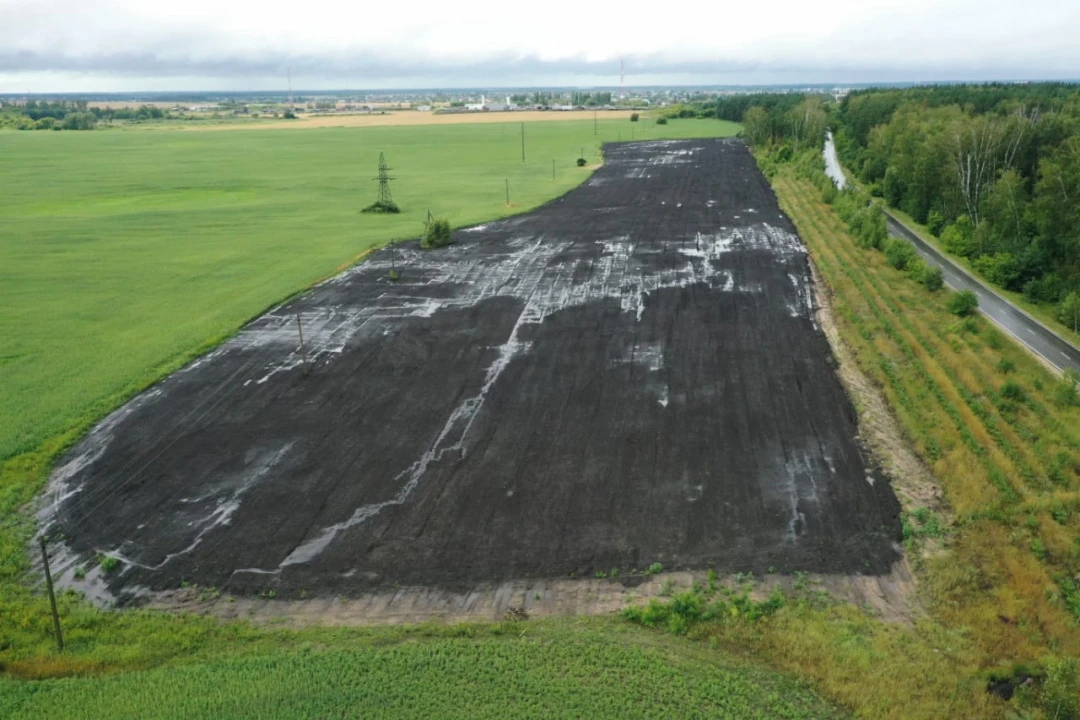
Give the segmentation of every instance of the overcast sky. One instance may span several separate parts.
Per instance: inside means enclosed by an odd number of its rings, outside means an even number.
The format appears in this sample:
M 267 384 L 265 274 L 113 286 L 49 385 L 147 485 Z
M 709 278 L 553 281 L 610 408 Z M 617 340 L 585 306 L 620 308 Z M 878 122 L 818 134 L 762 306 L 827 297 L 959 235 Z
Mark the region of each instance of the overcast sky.
M 747 0 L 639 0 L 631 2 L 448 0 L 77 0 L 0 0 L 0 93 L 94 91 L 285 89 L 286 68 L 291 68 L 294 88 L 522 87 L 552 85 L 618 85 L 620 59 L 626 64 L 626 84 L 735 84 L 1016 79 L 1071 79 L 1080 76 L 1080 2 L 1073 0 L 848 0 L 751 2 Z

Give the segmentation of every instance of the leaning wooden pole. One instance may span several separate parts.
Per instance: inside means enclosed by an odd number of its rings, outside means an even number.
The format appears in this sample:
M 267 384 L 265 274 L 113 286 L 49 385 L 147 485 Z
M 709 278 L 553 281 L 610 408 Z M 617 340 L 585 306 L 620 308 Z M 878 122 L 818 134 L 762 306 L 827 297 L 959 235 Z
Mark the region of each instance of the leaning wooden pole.
M 45 536 L 39 537 L 44 569 L 47 589 L 49 597 L 56 641 L 58 651 L 63 651 L 64 645 L 60 622 L 51 574 Z

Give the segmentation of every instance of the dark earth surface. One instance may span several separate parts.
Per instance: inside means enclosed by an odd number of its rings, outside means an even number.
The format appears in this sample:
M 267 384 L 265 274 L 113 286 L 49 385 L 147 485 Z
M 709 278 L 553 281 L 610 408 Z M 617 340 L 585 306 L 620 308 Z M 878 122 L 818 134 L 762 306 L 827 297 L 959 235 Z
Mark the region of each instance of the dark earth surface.
M 455 233 L 453 247 L 428 252 L 403 242 L 251 322 L 232 340 L 124 406 L 83 439 L 55 470 L 41 518 L 64 536 L 69 554 L 89 561 L 102 552 L 124 563 L 105 580 L 118 598 L 192 582 L 238 593 L 360 592 L 397 583 L 454 586 L 519 577 L 554 577 L 650 565 L 735 571 L 886 573 L 899 557 L 899 505 L 886 479 L 871 468 L 856 438 L 856 414 L 837 377 L 827 340 L 816 324 L 806 252 L 749 153 L 739 141 L 698 140 L 608 145 L 604 165 L 584 185 L 534 212 Z M 309 369 L 297 341 L 297 314 L 302 323 Z M 402 278 L 388 279 L 392 262 Z

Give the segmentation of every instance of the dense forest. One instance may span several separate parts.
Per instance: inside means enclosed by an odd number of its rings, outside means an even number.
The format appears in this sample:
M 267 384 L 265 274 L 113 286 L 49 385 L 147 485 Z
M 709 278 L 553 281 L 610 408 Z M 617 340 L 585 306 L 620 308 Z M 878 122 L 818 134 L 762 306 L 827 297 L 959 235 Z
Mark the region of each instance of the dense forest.
M 1029 301 L 1052 306 L 1064 325 L 1080 328 L 1080 85 L 1058 83 L 951 85 L 850 92 L 839 104 L 824 95 L 766 94 L 723 98 L 701 112 L 724 119 L 743 121 L 747 139 L 756 146 L 769 145 L 771 157 L 783 159 L 820 142 L 826 127 L 833 127 L 842 164 L 875 196 L 927 225 L 949 252 L 968 259 L 981 275 L 1002 288 L 1023 293 Z

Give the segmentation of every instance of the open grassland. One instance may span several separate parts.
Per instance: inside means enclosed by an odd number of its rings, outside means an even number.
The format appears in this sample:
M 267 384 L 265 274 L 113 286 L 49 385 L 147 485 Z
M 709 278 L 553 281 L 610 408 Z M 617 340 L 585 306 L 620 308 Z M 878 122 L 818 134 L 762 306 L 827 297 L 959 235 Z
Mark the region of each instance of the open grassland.
M 585 622 L 574 620 L 323 633 L 280 652 L 224 656 L 142 672 L 28 683 L 0 679 L 0 716 L 7 718 L 188 718 L 193 717 L 270 718 L 380 717 L 393 718 L 617 717 L 836 718 L 844 714 L 792 679 L 698 646 L 682 638 L 657 636 L 610 619 Z
M 814 681 L 825 695 L 867 718 L 995 717 L 1009 709 L 985 691 L 990 680 L 1048 668 L 1053 680 L 1041 689 L 1042 712 L 1051 717 L 1074 717 L 1077 710 L 1076 658 L 1080 657 L 1080 416 L 1071 388 L 982 318 L 959 319 L 945 311 L 946 291 L 930 292 L 887 265 L 884 254 L 860 247 L 842 222 L 821 199 L 821 191 L 787 165 L 773 181 L 782 206 L 796 224 L 830 295 L 840 334 L 861 369 L 880 388 L 916 450 L 939 479 L 948 508 L 905 506 L 905 538 L 920 581 L 919 599 L 927 612 L 910 627 L 882 624 L 855 608 L 792 601 L 759 623 L 708 621 L 692 627 L 691 634 L 747 653 Z M 701 620 L 693 602 L 685 601 L 658 621 L 685 632 L 686 618 Z

